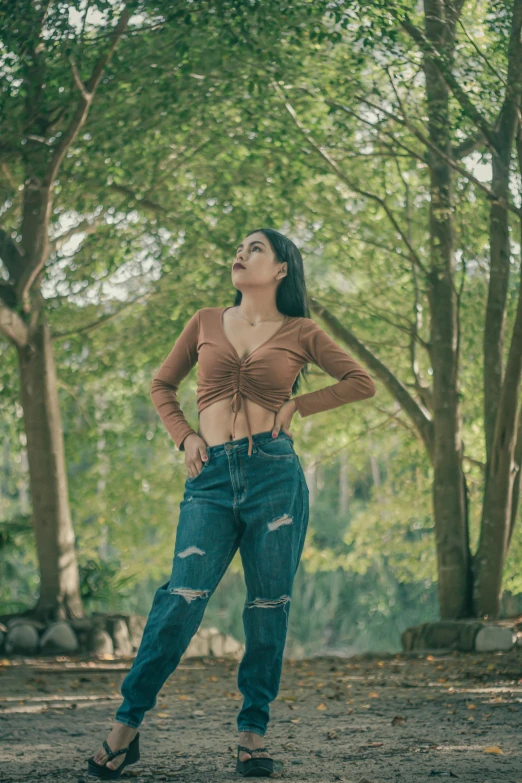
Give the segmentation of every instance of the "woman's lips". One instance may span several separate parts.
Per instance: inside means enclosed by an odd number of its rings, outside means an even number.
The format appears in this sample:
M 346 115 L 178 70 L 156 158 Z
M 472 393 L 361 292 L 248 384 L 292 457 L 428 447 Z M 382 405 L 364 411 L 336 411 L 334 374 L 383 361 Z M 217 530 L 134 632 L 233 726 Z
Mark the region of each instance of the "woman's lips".
M 244 269 L 245 267 L 239 263 L 235 263 L 233 266 L 233 269 Z

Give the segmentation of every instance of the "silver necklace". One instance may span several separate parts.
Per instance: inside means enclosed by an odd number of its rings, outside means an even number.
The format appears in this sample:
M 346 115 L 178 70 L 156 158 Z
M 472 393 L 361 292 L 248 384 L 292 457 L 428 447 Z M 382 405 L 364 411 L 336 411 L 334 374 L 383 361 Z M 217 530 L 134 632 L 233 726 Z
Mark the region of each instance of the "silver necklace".
M 238 312 L 239 316 L 244 320 L 247 320 L 250 325 L 253 326 L 254 326 L 260 323 L 265 322 L 274 321 L 274 319 L 265 319 L 261 321 L 258 321 L 257 324 L 253 322 L 250 322 L 247 318 L 243 316 Z M 285 314 L 285 318 L 286 320 L 286 316 Z

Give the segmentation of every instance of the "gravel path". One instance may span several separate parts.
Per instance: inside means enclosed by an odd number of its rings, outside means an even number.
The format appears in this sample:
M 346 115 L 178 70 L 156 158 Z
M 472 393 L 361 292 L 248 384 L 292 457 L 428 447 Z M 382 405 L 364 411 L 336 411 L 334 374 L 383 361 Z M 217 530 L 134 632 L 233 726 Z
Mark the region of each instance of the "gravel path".
M 455 778 L 471 783 L 522 783 L 522 649 L 508 653 L 356 656 L 345 660 L 337 657 L 285 660 L 279 696 L 271 706 L 271 721 L 265 740 L 273 755 L 286 763 L 283 777 L 296 783 L 342 781 L 349 783 L 392 781 L 407 783 Z M 86 774 L 86 761 L 106 736 L 121 699 L 118 688 L 133 659 L 94 659 L 64 656 L 52 658 L 0 660 L 0 781 L 7 783 L 50 781 L 64 783 L 96 780 Z M 237 689 L 237 662 L 229 659 L 185 658 L 160 692 L 155 709 L 148 713 L 141 727 L 141 761 L 125 769 L 121 780 L 208 783 L 242 779 L 235 772 L 237 736 L 235 719 L 242 698 Z

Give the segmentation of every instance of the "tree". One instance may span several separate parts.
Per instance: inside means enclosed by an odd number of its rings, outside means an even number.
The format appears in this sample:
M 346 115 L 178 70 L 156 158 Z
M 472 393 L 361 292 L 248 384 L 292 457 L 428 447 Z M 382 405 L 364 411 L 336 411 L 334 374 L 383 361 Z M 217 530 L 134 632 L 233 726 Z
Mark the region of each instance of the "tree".
M 41 289 L 59 268 L 60 250 L 72 237 L 88 238 L 101 233 L 114 255 L 83 270 L 92 282 L 101 267 L 115 269 L 126 260 L 122 245 L 126 234 L 150 247 L 156 227 L 146 236 L 146 216 L 162 216 L 164 225 L 176 224 L 176 193 L 167 188 L 171 173 L 179 174 L 194 155 L 210 141 L 200 129 L 199 145 L 194 143 L 194 126 L 185 125 L 182 119 L 202 114 L 202 107 L 189 103 L 180 106 L 176 90 L 195 80 L 192 68 L 196 62 L 210 70 L 225 62 L 234 46 L 241 48 L 262 29 L 266 42 L 279 40 L 281 7 L 278 2 L 246 5 L 231 1 L 169 4 L 132 2 L 120 7 L 111 0 L 38 4 L 25 0 L 13 10 L 10 3 L 2 2 L 2 67 L 5 77 L 0 98 L 0 114 L 7 130 L 0 149 L 4 228 L 0 229 L 0 255 L 3 280 L 0 284 L 0 330 L 17 352 L 30 472 L 34 530 L 41 573 L 40 600 L 32 612 L 43 618 L 82 615 L 77 562 L 69 506 L 65 456 L 52 343 L 56 340 L 99 325 L 115 313 L 98 313 L 95 322 L 52 334 L 48 316 L 52 306 Z M 286 11 L 285 18 L 298 35 L 303 19 L 316 14 L 304 0 Z M 154 198 L 164 188 L 173 196 L 174 206 L 171 210 Z M 119 155 L 134 165 L 133 179 L 124 180 Z M 176 105 L 178 128 L 167 110 Z M 208 49 L 208 29 L 216 44 Z
M 311 132 L 282 88 L 278 91 L 301 136 L 346 189 L 374 206 L 389 221 L 389 251 L 395 253 L 397 243 L 403 247 L 399 257 L 410 262 L 412 318 L 399 326 L 399 316 L 393 325 L 409 336 L 412 382 L 406 383 L 316 296 L 313 309 L 382 382 L 405 413 L 428 452 L 433 468 L 433 501 L 438 561 L 441 617 L 495 616 L 499 610 L 503 569 L 518 510 L 522 456 L 522 414 L 519 407 L 522 364 L 522 290 L 510 287 L 510 266 L 514 263 L 510 246 L 510 215 L 520 221 L 521 209 L 511 200 L 510 179 L 515 137 L 520 151 L 520 98 L 522 87 L 522 2 L 514 0 L 510 13 L 498 21 L 493 17 L 462 22 L 463 3 L 425 0 L 423 13 L 404 4 L 374 3 L 370 9 L 353 3 L 347 11 L 335 10 L 336 34 L 345 27 L 344 47 L 373 52 L 376 63 L 330 83 L 320 104 L 336 117 L 346 115 L 343 138 L 330 136 L 328 123 Z M 457 280 L 457 261 L 468 249 L 456 243 L 456 210 L 466 210 L 462 190 L 474 184 L 473 202 L 483 193 L 490 207 L 489 226 L 490 267 L 484 331 L 484 416 L 485 450 L 481 534 L 477 552 L 472 556 L 469 541 L 469 491 L 464 466 L 473 456 L 465 452 L 462 434 L 461 385 L 461 349 L 462 287 L 466 279 L 465 266 L 460 289 Z M 341 162 L 347 137 L 360 155 L 394 161 L 404 190 L 404 200 L 388 192 L 391 183 L 386 163 L 382 173 L 384 194 L 371 188 L 369 173 L 356 175 Z M 413 218 L 415 167 L 428 169 L 429 214 L 424 227 L 422 210 Z M 477 179 L 462 161 L 476 149 L 491 157 L 493 174 L 489 185 Z M 480 49 L 467 29 L 474 26 L 488 30 L 493 62 Z M 514 303 L 507 357 L 504 351 L 508 306 Z M 484 84 L 481 108 L 473 104 L 474 81 Z M 425 301 L 429 312 L 429 335 L 424 337 L 421 316 Z M 418 351 L 424 352 L 432 382 L 424 378 Z M 317 100 L 316 86 L 301 91 Z M 403 69 L 397 78 L 393 73 L 396 65 Z M 424 107 L 417 103 L 421 91 Z M 505 80 L 497 70 L 506 70 Z
M 52 79 L 46 50 L 53 45 L 45 42 L 44 31 L 51 22 L 49 6 L 26 3 L 22 14 L 8 27 L 4 45 L 4 67 L 13 69 L 7 92 L 21 92 L 22 110 L 19 116 L 21 134 L 17 140 L 14 132 L 8 135 L 4 150 L 7 165 L 15 160 L 23 172 L 23 198 L 19 244 L 3 229 L 0 234 L 0 256 L 9 275 L 1 290 L 0 326 L 18 352 L 31 481 L 34 527 L 41 572 L 41 590 L 37 614 L 44 617 L 49 614 L 81 616 L 83 612 L 79 591 L 78 569 L 68 502 L 67 482 L 56 380 L 49 328 L 39 288 L 50 249 L 49 227 L 53 206 L 53 191 L 63 160 L 85 122 L 105 70 L 129 22 L 130 8 L 124 7 L 108 39 L 101 43 L 87 80 L 83 81 L 74 58 L 70 56 L 71 72 L 78 96 L 70 106 L 57 105 L 47 98 L 49 92 L 47 80 Z M 17 83 L 17 75 L 21 77 L 21 90 Z

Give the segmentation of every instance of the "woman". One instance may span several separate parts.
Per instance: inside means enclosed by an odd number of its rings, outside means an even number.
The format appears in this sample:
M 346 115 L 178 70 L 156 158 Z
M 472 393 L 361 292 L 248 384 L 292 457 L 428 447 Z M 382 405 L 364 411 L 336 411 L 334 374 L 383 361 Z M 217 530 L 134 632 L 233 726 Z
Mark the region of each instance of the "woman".
M 121 687 L 123 702 L 116 713 L 116 721 L 102 748 L 89 760 L 89 773 L 106 778 L 119 777 L 123 768 L 139 759 L 139 728 L 145 712 L 153 708 L 162 685 L 175 669 L 202 620 L 206 605 L 239 547 L 248 595 L 243 612 L 246 648 L 238 670 L 238 687 L 244 698 L 237 720 L 239 739 L 236 771 L 245 776 L 267 776 L 283 768 L 262 744 L 269 720 L 269 705 L 278 693 L 293 582 L 302 552 L 308 521 L 308 489 L 289 428 L 296 410 L 302 417 L 375 395 L 375 385 L 366 371 L 309 317 L 302 257 L 296 245 L 274 229 L 260 229 L 250 232 L 237 249 L 231 280 L 237 291 L 234 307 L 204 307 L 191 317 L 153 381 L 150 394 L 163 423 L 179 449 L 185 452 L 187 476 L 179 517 L 171 578 L 156 591 L 137 656 Z M 198 361 L 199 432 L 195 432 L 185 418 L 177 400 L 178 385 Z M 310 361 L 339 380 L 336 384 L 289 399 L 299 386 L 299 375 Z

